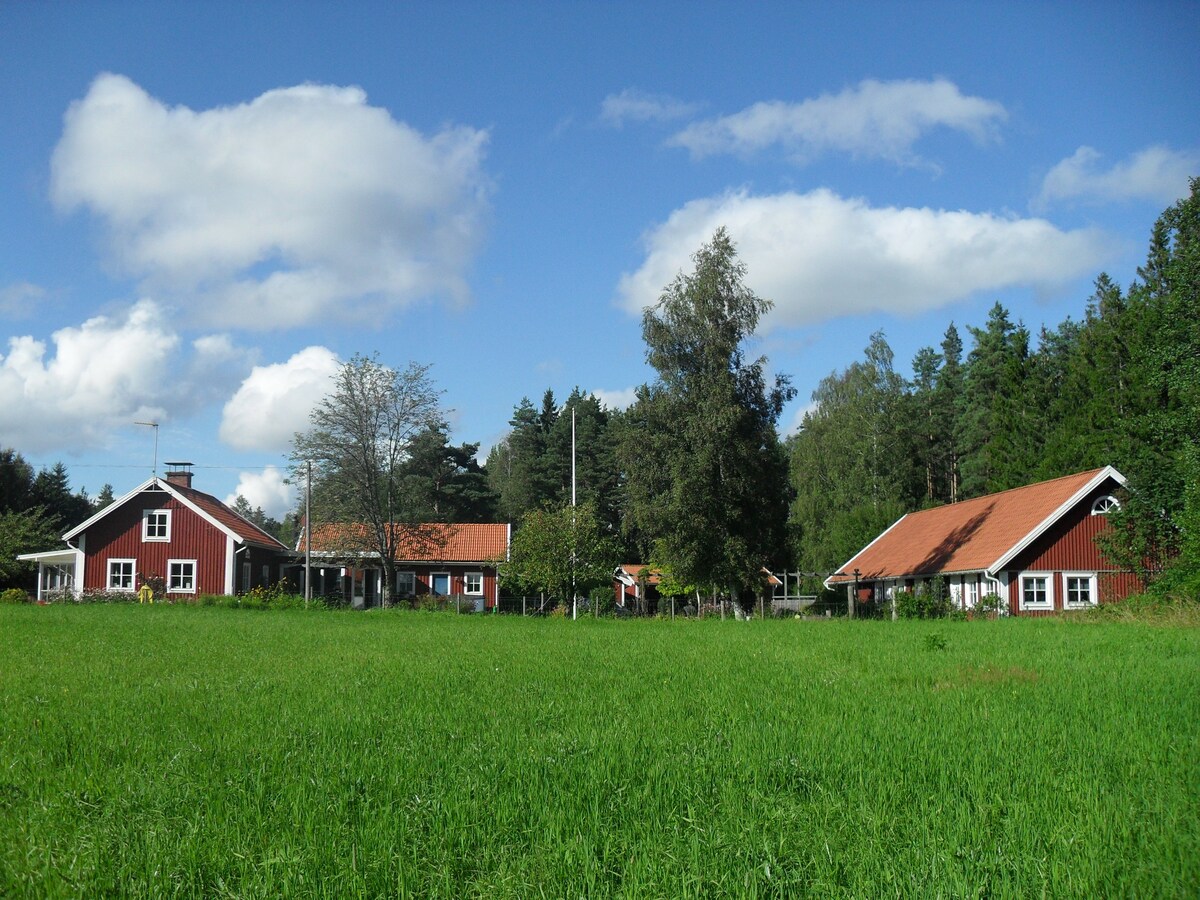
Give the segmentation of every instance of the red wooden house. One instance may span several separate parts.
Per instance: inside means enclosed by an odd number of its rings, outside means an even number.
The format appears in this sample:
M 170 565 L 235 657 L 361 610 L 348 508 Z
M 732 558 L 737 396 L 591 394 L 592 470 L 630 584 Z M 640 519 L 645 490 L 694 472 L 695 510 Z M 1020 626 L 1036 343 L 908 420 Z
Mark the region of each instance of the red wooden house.
M 898 590 L 914 589 L 941 575 L 957 607 L 970 610 L 989 595 L 998 597 L 1001 609 L 1013 614 L 1040 615 L 1120 600 L 1143 587 L 1133 573 L 1116 568 L 1103 554 L 1094 539 L 1108 528 L 1107 514 L 1119 505 L 1115 494 L 1126 480 L 1115 468 L 1105 467 L 932 509 L 911 513 L 897 521 L 826 580 L 827 587 L 845 586 L 860 601 L 887 604 Z
M 391 593 L 398 600 L 411 600 L 425 596 L 460 596 L 474 603 L 478 610 L 495 608 L 499 601 L 498 561 L 507 559 L 511 540 L 511 525 L 504 523 L 472 523 L 450 524 L 427 523 L 405 526 L 397 539 L 396 580 Z M 364 525 L 325 524 L 314 527 L 311 540 L 313 594 L 338 597 L 353 608 L 367 608 L 380 605 L 384 572 L 377 553 L 371 550 Z M 297 543 L 297 552 L 301 554 L 306 550 L 306 537 L 302 531 Z
M 38 596 L 49 590 L 134 592 L 150 577 L 162 578 L 167 595 L 181 600 L 203 594 L 232 594 L 278 582 L 283 565 L 293 557 L 287 547 L 213 496 L 192 488 L 192 471 L 184 468 L 169 472 L 165 479 L 154 476 L 63 535 L 66 549 L 22 556 L 39 563 Z

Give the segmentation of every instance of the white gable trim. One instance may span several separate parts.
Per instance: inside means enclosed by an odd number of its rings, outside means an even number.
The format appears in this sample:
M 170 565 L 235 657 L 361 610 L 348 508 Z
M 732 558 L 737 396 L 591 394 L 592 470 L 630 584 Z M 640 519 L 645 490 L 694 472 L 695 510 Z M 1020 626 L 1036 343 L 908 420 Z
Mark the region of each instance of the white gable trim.
M 1126 478 L 1112 466 L 1107 466 L 1094 477 L 997 560 L 984 573 L 990 576 L 998 572 L 1041 536 L 1068 512 L 1107 479 L 1112 478 L 1120 485 L 1125 486 Z
M 867 545 L 858 552 L 832 575 L 823 582 L 825 589 L 831 589 L 831 583 L 834 576 L 839 573 L 844 573 L 851 564 L 902 522 L 907 518 L 909 514 L 905 514 L 898 519 L 890 526 Z
M 152 487 L 163 490 L 235 542 L 242 543 L 243 538 L 178 492 L 167 482 L 155 476 L 140 485 L 63 535 L 63 539 L 68 541 L 114 511 Z
M 152 477 L 125 494 L 115 500 L 110 504 L 64 534 L 62 538 L 67 541 L 82 532 L 146 490 L 157 482 L 158 478 Z

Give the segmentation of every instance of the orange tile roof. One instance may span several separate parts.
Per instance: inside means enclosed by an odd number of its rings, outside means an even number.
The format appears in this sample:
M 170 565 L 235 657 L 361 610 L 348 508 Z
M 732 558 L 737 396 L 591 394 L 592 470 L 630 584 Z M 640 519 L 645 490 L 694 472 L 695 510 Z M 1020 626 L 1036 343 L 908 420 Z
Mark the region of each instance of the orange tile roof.
M 1070 500 L 1107 472 L 1120 482 L 1122 476 L 1113 469 L 1096 469 L 944 506 L 912 513 L 903 517 L 850 560 L 827 583 L 843 583 L 854 580 L 853 570 L 858 569 L 860 580 L 987 570 L 1029 538 Z
M 472 523 L 450 524 L 427 523 L 414 526 L 404 526 L 414 530 L 398 535 L 397 561 L 410 562 L 484 562 L 505 558 L 508 551 L 509 525 L 502 523 Z M 313 529 L 312 548 L 314 552 L 329 554 L 371 552 L 367 539 L 367 527 L 363 524 L 326 523 L 318 525 Z M 302 534 L 296 549 L 304 551 L 304 538 Z

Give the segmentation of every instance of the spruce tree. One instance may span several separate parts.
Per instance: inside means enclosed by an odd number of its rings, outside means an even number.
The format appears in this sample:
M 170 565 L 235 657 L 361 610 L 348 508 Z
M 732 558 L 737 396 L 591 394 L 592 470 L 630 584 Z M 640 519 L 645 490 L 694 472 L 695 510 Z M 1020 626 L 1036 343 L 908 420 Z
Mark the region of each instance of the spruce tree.
M 764 358 L 747 361 L 744 346 L 772 303 L 755 295 L 745 284 L 746 267 L 738 260 L 732 240 L 723 228 L 694 255 L 695 270 L 677 276 L 642 318 L 647 360 L 657 373 L 657 380 L 642 395 L 647 406 L 640 411 L 652 431 L 671 435 L 669 441 L 646 442 L 627 430 L 621 458 L 633 481 L 653 492 L 630 497 L 633 518 L 654 540 L 663 560 L 685 581 L 727 589 L 734 595 L 741 589 L 761 587 L 763 566 L 778 566 L 786 552 L 787 466 L 775 429 L 783 405 L 793 394 L 786 377 L 777 376 L 772 386 L 767 384 Z

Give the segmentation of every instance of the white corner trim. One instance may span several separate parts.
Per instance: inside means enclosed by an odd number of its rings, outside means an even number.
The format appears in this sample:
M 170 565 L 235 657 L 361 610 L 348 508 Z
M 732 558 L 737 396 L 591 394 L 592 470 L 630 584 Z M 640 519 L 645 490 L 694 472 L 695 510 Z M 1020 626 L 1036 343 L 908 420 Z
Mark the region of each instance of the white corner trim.
M 1116 480 L 1118 484 L 1124 486 L 1126 478 L 1112 466 L 1106 466 L 1066 501 L 1062 504 L 991 565 L 986 570 L 986 574 L 993 574 L 1001 570 L 1019 554 L 1040 537 L 1070 510 L 1076 506 L 1085 496 L 1109 478 Z
M 224 579 L 225 577 L 224 594 L 228 596 L 234 594 L 235 550 L 235 541 L 232 535 L 227 534 Z

